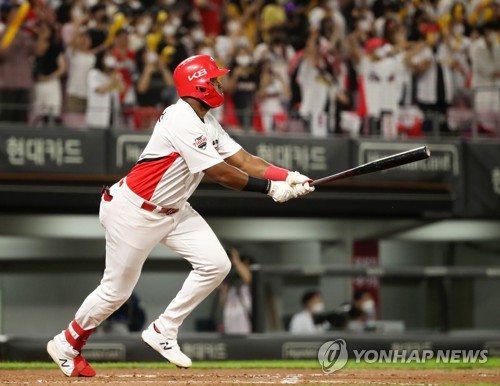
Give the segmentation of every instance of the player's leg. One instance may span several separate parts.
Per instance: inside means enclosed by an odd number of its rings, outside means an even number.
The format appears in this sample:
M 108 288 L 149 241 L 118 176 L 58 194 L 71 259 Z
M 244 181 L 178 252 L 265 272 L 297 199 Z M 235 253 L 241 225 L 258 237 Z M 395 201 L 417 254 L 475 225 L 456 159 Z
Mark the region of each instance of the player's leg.
M 158 217 L 153 219 L 148 217 L 158 216 L 126 203 L 117 193 L 112 202 L 102 202 L 100 216 L 102 222 L 106 229 L 106 265 L 103 277 L 99 285 L 84 301 L 76 313 L 75 319 L 71 322 L 67 329 L 58 334 L 48 344 L 47 348 L 52 358 L 59 366 L 66 376 L 94 376 L 95 372 L 81 356 L 80 352 L 93 330 L 122 305 L 130 296 L 139 278 L 143 264 L 150 252 L 173 224 L 173 220 L 167 216 Z
M 144 341 L 173 363 L 181 367 L 190 367 L 191 361 L 180 350 L 177 344 L 177 333 L 179 327 L 187 316 L 218 286 L 229 272 L 231 265 L 227 254 L 212 230 L 202 217 L 187 204 L 180 221 L 162 242 L 167 246 L 181 255 L 191 263 L 193 269 L 189 274 L 181 289 L 163 313 L 142 334 Z M 164 349 L 165 344 L 173 348 L 169 350 Z

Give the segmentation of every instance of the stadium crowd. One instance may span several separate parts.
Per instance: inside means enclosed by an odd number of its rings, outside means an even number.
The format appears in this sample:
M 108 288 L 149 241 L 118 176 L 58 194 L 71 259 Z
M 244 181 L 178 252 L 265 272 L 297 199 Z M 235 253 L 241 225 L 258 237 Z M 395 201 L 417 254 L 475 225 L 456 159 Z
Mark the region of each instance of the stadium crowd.
M 232 71 L 223 80 L 227 103 L 215 112 L 227 129 L 241 129 L 262 132 L 306 132 L 318 137 L 338 133 L 418 136 L 427 132 L 464 132 L 475 116 L 483 133 L 498 132 L 500 104 L 500 2 L 496 0 L 415 0 L 411 1 L 389 0 L 155 0 L 32 0 L 28 1 L 4 0 L 1 4 L 0 40 L 0 122 L 19 122 L 33 125 L 60 124 L 69 127 L 109 128 L 110 126 L 150 129 L 163 108 L 178 99 L 171 74 L 178 63 L 193 54 L 207 54 Z

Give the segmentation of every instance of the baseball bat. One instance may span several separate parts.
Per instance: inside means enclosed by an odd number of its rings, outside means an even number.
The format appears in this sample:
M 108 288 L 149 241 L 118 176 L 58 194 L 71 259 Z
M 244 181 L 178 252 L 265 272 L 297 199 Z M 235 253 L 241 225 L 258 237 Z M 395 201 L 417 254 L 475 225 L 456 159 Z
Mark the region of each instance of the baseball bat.
M 430 156 L 430 150 L 425 146 L 417 148 L 389 156 L 376 160 L 367 163 L 345 171 L 322 178 L 312 181 L 310 185 L 315 186 L 337 180 L 370 173 L 384 170 L 410 163 L 429 158 Z

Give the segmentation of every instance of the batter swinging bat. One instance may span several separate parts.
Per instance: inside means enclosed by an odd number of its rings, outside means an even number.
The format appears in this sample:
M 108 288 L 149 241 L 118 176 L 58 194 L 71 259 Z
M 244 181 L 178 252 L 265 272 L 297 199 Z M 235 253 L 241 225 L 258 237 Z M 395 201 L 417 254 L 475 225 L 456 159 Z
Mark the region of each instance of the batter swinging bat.
M 345 171 L 329 176 L 312 181 L 310 185 L 315 186 L 337 180 L 384 170 L 425 159 L 430 158 L 430 150 L 425 146 L 417 148 L 386 157 L 376 160 L 367 163 Z

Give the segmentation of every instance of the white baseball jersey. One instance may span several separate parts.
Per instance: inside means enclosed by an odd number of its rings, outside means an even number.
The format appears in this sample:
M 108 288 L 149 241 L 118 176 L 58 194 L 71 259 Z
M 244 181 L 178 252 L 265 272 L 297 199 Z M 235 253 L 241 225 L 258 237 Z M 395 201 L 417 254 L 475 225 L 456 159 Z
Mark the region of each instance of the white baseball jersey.
M 387 57 L 377 61 L 372 61 L 366 56 L 361 59 L 359 70 L 364 80 L 366 103 L 369 115 L 375 117 L 379 117 L 383 111 L 390 111 L 395 113 L 398 107 L 398 104 L 402 96 L 403 75 L 404 69 L 401 55 Z
M 180 98 L 177 103 L 166 108 L 156 124 L 150 139 L 139 159 L 126 178 L 127 185 L 135 194 L 152 203 L 164 207 L 178 207 L 190 197 L 199 184 L 204 174 L 203 171 L 221 162 L 242 148 L 225 132 L 212 114 L 208 112 L 202 120 L 188 103 Z

